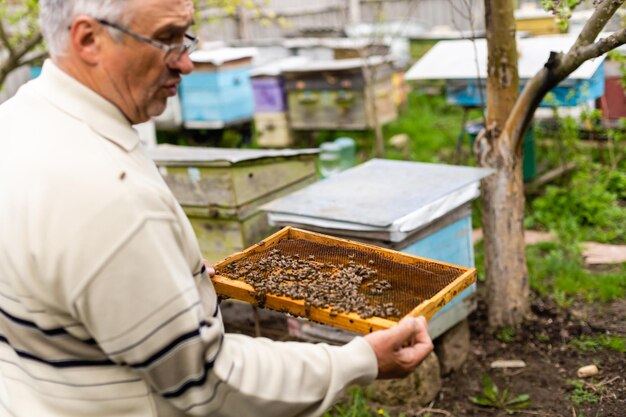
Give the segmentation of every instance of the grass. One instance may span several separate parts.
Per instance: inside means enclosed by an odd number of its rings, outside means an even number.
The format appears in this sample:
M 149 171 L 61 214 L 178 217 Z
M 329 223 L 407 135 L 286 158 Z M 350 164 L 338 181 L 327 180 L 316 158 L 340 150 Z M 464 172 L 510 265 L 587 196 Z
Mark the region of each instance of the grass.
M 356 387 L 349 390 L 347 397 L 337 403 L 327 412 L 322 416 L 325 417 L 390 417 L 389 413 L 386 409 L 382 408 L 373 407 L 371 403 L 365 394 L 363 388 Z M 397 417 L 404 417 L 403 412 Z
M 500 341 L 506 343 L 508 343 L 512 341 L 516 335 L 516 331 L 514 328 L 510 327 L 506 327 L 499 329 L 495 334 L 495 338 Z
M 526 252 L 530 283 L 531 288 L 544 296 L 549 296 L 562 308 L 568 308 L 576 298 L 591 301 L 607 302 L 626 297 L 626 264 L 616 266 L 611 271 L 592 271 L 585 269 L 582 257 L 578 249 L 567 245 L 562 242 L 546 242 L 535 245 L 528 246 Z M 475 261 L 478 273 L 478 282 L 485 282 L 484 259 L 484 245 L 482 239 L 474 246 L 475 252 Z M 495 335 L 500 340 L 505 342 L 506 335 Z
M 391 159 L 438 163 L 453 163 L 457 157 L 455 153 L 458 139 L 462 132 L 463 110 L 457 106 L 453 106 L 446 103 L 445 97 L 411 93 L 408 97 L 408 102 L 406 107 L 395 121 L 385 125 L 383 129 L 383 133 L 385 140 L 385 159 Z M 328 130 L 319 132 L 315 142 L 318 147 L 321 142 L 331 141 L 338 137 L 347 136 L 355 140 L 360 161 L 364 161 L 374 156 L 373 149 L 374 133 L 370 131 L 356 131 Z M 398 134 L 408 134 L 409 140 L 406 148 L 396 149 L 389 143 L 389 139 Z M 469 163 L 469 142 L 466 137 L 462 151 L 463 163 Z M 468 116 L 475 119 L 481 117 L 480 111 L 472 110 Z
M 620 336 L 601 335 L 597 336 L 582 336 L 571 341 L 571 345 L 577 349 L 584 352 L 595 352 L 602 349 L 607 349 L 616 351 L 622 353 L 626 353 L 626 337 Z
M 463 133 L 463 109 L 447 104 L 443 96 L 435 96 L 410 94 L 406 111 L 395 121 L 385 126 L 384 132 L 387 139 L 398 134 L 408 134 L 410 138 L 410 149 L 404 153 L 400 150 L 394 150 L 389 144 L 386 148 L 387 157 L 395 159 L 407 159 L 415 161 L 442 163 L 451 163 L 456 157 L 455 153 L 458 139 Z M 464 156 L 470 152 L 467 138 L 463 143 Z M 470 118 L 480 118 L 480 111 L 471 111 Z
M 604 272 L 589 271 L 584 268 L 582 257 L 577 250 L 561 243 L 549 242 L 527 247 L 527 257 L 531 287 L 543 295 L 552 295 L 561 306 L 567 307 L 569 298 L 580 297 L 588 301 L 601 301 L 608 302 L 626 296 L 626 264 L 616 267 L 614 271 Z
M 577 406 L 584 404 L 597 404 L 600 402 L 600 398 L 602 386 L 598 386 L 595 390 L 591 388 L 592 384 L 587 383 L 581 380 L 568 380 L 567 382 L 572 388 L 572 392 L 570 395 L 570 400 Z

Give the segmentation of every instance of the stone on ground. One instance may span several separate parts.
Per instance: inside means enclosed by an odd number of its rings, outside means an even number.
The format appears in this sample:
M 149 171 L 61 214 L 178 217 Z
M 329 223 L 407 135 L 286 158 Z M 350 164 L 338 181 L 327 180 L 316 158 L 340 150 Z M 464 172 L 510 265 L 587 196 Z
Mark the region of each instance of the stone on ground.
M 370 395 L 372 400 L 387 406 L 403 405 L 411 407 L 415 407 L 424 406 L 432 402 L 438 394 L 441 388 L 441 380 L 439 362 L 437 355 L 433 352 L 428 356 L 416 370 L 405 379 L 395 380 L 376 380 L 370 386 Z
M 461 368 L 468 356 L 470 348 L 470 333 L 468 321 L 464 319 L 435 340 L 435 351 L 439 359 L 441 375 L 445 376 Z

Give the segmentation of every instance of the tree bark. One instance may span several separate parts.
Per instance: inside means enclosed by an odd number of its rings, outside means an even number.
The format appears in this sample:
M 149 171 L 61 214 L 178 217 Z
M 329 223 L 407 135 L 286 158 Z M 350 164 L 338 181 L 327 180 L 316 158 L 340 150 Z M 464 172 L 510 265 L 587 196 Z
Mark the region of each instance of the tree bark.
M 626 30 L 622 29 L 603 39 L 596 41 L 598 35 L 625 0 L 600 0 L 595 3 L 596 8 L 572 47 L 566 54 L 553 52 L 543 68 L 527 83 L 521 97 L 517 97 L 518 87 L 517 60 L 512 1 L 485 0 L 485 9 L 488 49 L 487 115 L 486 129 L 476 139 L 475 150 L 480 166 L 493 168 L 496 173 L 483 182 L 482 200 L 483 204 L 483 224 L 485 240 L 485 265 L 487 280 L 487 298 L 489 310 L 489 322 L 492 327 L 513 326 L 522 321 L 528 310 L 528 298 L 529 290 L 523 233 L 524 206 L 523 179 L 523 136 L 536 110 L 545 95 L 586 61 L 626 43 Z
M 237 24 L 237 30 L 238 38 L 244 40 L 249 39 L 249 17 L 247 9 L 243 5 L 239 5 L 237 8 L 236 20 Z
M 522 164 L 522 147 L 515 146 L 515 140 L 504 128 L 519 95 L 519 79 L 517 67 L 517 51 L 512 1 L 485 0 L 485 15 L 488 49 L 487 110 L 485 131 L 476 139 L 475 150 L 480 166 L 494 168 L 495 173 L 483 181 L 482 192 L 482 220 L 485 239 L 485 270 L 487 278 L 487 296 L 490 327 L 513 326 L 521 322 L 527 313 L 529 288 L 523 231 L 524 209 L 524 196 Z

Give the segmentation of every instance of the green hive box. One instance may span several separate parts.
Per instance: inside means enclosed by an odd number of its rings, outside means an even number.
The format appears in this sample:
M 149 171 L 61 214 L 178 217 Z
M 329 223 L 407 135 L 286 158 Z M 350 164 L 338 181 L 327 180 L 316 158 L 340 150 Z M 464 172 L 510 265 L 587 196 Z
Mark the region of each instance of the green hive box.
M 397 107 L 394 101 L 394 94 L 392 82 L 393 68 L 386 58 L 374 56 L 367 59 L 349 59 L 334 61 L 317 61 L 296 69 L 290 69 L 283 72 L 286 87 L 289 117 L 291 128 L 297 130 L 339 129 L 360 130 L 374 128 L 377 124 L 382 125 L 397 119 Z M 376 115 L 372 109 L 376 108 Z
M 317 150 L 263 150 L 185 147 L 168 145 L 161 145 L 148 152 L 157 165 L 161 174 L 186 213 L 193 227 L 205 258 L 213 263 L 243 249 L 265 238 L 277 229 L 268 224 L 267 215 L 258 209 L 260 205 L 299 189 L 316 181 L 316 164 Z

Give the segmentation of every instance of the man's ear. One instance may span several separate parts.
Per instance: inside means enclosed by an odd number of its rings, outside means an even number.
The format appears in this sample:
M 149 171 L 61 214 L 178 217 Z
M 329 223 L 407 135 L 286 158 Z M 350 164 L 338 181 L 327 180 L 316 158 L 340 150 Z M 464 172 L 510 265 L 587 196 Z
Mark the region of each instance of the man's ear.
M 100 57 L 102 37 L 104 29 L 93 18 L 86 16 L 78 16 L 72 23 L 70 29 L 70 47 L 76 55 L 83 59 L 87 64 L 94 65 L 99 62 Z

